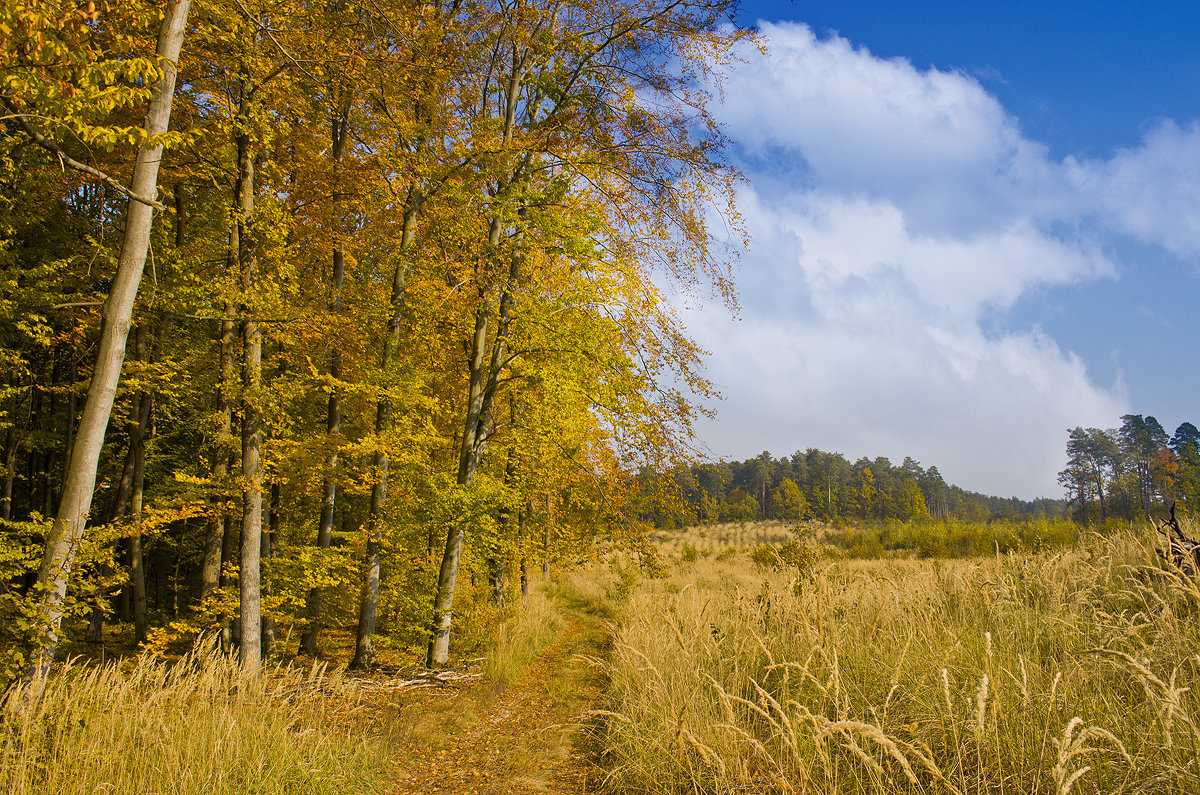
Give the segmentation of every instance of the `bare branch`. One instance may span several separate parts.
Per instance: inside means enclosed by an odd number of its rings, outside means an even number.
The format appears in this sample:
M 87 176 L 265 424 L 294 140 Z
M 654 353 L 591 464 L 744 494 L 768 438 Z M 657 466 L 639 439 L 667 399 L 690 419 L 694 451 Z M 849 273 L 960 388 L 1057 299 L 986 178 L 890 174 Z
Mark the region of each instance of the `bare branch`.
M 58 144 L 38 131 L 24 114 L 20 113 L 8 97 L 0 96 L 0 103 L 11 114 L 5 118 L 13 120 L 35 143 L 56 156 L 62 166 L 91 175 L 106 183 L 122 194 L 133 200 L 162 211 L 167 210 L 164 205 L 153 199 L 136 194 L 123 184 L 105 173 L 94 167 L 76 160 L 64 152 Z

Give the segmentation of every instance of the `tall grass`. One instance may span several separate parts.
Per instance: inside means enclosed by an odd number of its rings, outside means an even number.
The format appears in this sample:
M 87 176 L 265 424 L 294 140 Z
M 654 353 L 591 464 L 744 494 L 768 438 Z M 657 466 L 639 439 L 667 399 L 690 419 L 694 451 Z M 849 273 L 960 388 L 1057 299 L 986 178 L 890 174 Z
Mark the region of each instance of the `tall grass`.
M 564 619 L 554 600 L 545 587 L 537 587 L 530 590 L 529 595 L 515 605 L 499 620 L 483 661 L 483 670 L 486 677 L 497 685 L 502 687 L 513 683 L 519 679 L 527 664 L 560 635 L 564 627 Z
M 307 670 L 281 668 L 259 678 L 249 677 L 229 658 L 214 654 L 193 654 L 171 664 L 143 656 L 126 672 L 115 665 L 89 666 L 67 663 L 44 683 L 11 691 L 0 713 L 0 791 L 8 793 L 177 793 L 181 795 L 220 793 L 311 793 L 317 795 L 359 792 L 380 782 L 384 757 L 364 739 L 361 731 L 351 732 L 359 700 L 353 684 L 317 665 Z
M 939 520 L 927 519 L 905 522 L 892 520 L 866 523 L 840 529 L 829 534 L 829 540 L 841 548 L 848 557 L 874 558 L 883 556 L 886 551 L 908 551 L 922 557 L 970 557 L 990 554 L 997 550 L 1003 553 L 1048 551 L 1072 545 L 1078 538 L 1079 526 L 1065 518 L 1036 517 L 1019 520 L 995 520 L 984 523 L 950 519 Z M 1124 529 L 1123 524 L 1115 524 L 1114 528 Z
M 632 596 L 613 651 L 611 702 L 599 711 L 610 789 L 637 792 L 956 792 L 961 793 L 1200 792 L 1200 591 L 1192 579 L 1159 563 L 1148 533 L 1089 538 L 1075 551 L 957 561 L 840 561 L 807 576 L 755 569 L 743 555 L 728 562 L 701 559 L 666 581 L 643 581 Z

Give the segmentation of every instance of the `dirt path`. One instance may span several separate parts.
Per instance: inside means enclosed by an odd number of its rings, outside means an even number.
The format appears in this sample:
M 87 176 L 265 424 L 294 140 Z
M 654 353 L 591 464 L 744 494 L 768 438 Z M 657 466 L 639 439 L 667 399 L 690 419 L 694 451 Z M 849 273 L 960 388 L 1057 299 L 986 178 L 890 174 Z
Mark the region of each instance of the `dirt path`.
M 602 677 L 580 657 L 597 657 L 606 635 L 599 618 L 579 613 L 560 637 L 526 668 L 520 680 L 505 690 L 479 689 L 430 694 L 405 708 L 410 714 L 420 712 L 421 730 L 414 730 L 397 765 L 398 771 L 387 795 L 450 793 L 458 795 L 520 795 L 524 793 L 587 793 L 596 773 L 587 749 L 585 714 L 602 690 Z

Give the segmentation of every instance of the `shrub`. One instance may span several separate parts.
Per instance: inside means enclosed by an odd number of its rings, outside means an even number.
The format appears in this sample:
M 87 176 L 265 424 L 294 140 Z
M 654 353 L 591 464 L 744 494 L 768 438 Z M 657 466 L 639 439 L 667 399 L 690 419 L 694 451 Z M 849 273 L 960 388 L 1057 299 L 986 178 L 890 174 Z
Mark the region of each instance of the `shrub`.
M 793 539 L 785 542 L 778 548 L 778 554 L 783 561 L 797 570 L 800 575 L 805 576 L 810 575 L 820 557 L 820 548 L 814 542 L 806 541 L 798 541 Z
M 765 544 L 760 544 L 754 548 L 751 554 L 751 560 L 755 565 L 761 569 L 772 568 L 780 568 L 783 562 L 779 554 L 773 546 Z

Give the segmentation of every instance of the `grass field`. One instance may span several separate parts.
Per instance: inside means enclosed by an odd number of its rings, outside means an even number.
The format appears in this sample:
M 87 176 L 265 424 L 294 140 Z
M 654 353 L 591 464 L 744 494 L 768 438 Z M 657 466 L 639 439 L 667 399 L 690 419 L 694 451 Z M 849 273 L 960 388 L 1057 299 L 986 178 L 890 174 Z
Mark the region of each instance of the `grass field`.
M 712 528 L 682 533 L 661 545 L 678 562 L 667 579 L 642 580 L 632 592 L 615 642 L 610 700 L 603 713 L 609 788 L 618 792 L 958 792 L 962 793 L 1189 792 L 1200 790 L 1199 591 L 1192 580 L 1160 565 L 1149 529 L 1083 538 L 1079 546 L 1051 552 L 951 560 L 805 560 L 803 567 L 755 565 L 753 544 L 731 554 L 687 555 L 713 537 Z
M 607 690 L 593 706 L 586 747 L 598 769 L 596 788 L 608 793 L 1037 793 L 1200 792 L 1200 589 L 1190 577 L 1160 561 L 1151 527 L 1067 538 L 1052 526 L 1019 530 L 1013 548 L 1042 537 L 1059 539 L 1042 552 L 1000 552 L 968 558 L 919 557 L 919 550 L 886 549 L 879 559 L 860 559 L 842 529 L 763 525 L 698 528 L 656 535 L 651 553 L 614 556 L 602 566 L 566 573 L 535 589 L 525 607 L 496 615 L 490 644 L 476 665 L 493 691 L 501 693 L 580 610 L 607 621 L 613 638 L 607 658 L 582 660 L 604 668 Z M 337 793 L 387 791 L 388 765 L 399 748 L 438 747 L 437 733 L 458 725 L 435 711 L 425 716 L 370 703 L 360 681 L 323 668 L 281 668 L 259 681 L 248 681 L 228 659 L 201 655 L 166 664 L 148 659 L 65 666 L 37 693 L 10 692 L 0 725 L 0 790 L 8 792 L 172 792 Z
M 16 795 L 95 793 L 205 795 L 228 793 L 330 795 L 385 791 L 397 757 L 409 756 L 412 748 L 436 748 L 448 731 L 455 731 L 472 716 L 448 712 L 438 703 L 415 713 L 394 684 L 408 676 L 410 668 L 364 677 L 312 661 L 277 664 L 259 678 L 247 677 L 234 659 L 210 651 L 164 661 L 147 655 L 104 662 L 76 660 L 58 667 L 42 687 L 28 686 L 8 692 L 0 710 L 0 792 Z M 518 677 L 525 666 L 562 632 L 564 623 L 555 601 L 544 588 L 534 590 L 524 604 L 501 615 L 493 608 L 491 640 L 482 657 L 465 664 L 475 689 L 466 701 L 486 703 Z M 487 680 L 474 684 L 477 673 Z

